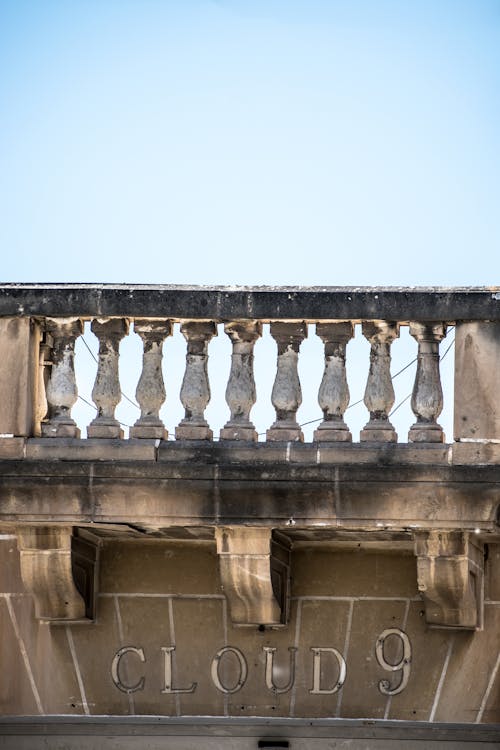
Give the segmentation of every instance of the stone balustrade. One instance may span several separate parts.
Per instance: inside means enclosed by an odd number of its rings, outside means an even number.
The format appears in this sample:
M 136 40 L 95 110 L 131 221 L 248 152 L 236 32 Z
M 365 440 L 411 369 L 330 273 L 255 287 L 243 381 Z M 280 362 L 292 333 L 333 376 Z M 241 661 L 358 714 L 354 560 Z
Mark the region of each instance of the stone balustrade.
M 416 419 L 408 432 L 409 443 L 442 443 L 445 437 L 438 420 L 444 404 L 440 373 L 440 345 L 449 327 L 457 325 L 457 382 L 462 392 L 455 391 L 455 439 L 467 438 L 471 396 L 486 371 L 485 358 L 498 357 L 500 293 L 484 289 L 455 290 L 294 288 L 216 289 L 172 287 L 65 285 L 56 286 L 6 285 L 0 289 L 0 346 L 4 354 L 0 365 L 3 401 L 18 402 L 18 409 L 3 411 L 1 433 L 11 435 L 80 438 L 80 431 L 71 414 L 78 395 L 75 367 L 75 343 L 89 320 L 92 333 L 98 340 L 97 372 L 91 392 L 97 414 L 85 431 L 89 438 L 124 438 L 124 433 L 115 413 L 122 396 L 120 381 L 120 347 L 125 336 L 136 335 L 142 340 L 142 368 L 135 394 L 141 414 L 128 433 L 135 439 L 165 439 L 169 436 L 159 414 L 166 397 L 162 360 L 164 340 L 173 334 L 177 322 L 186 341 L 185 371 L 179 396 L 185 413 L 171 438 L 187 440 L 257 441 L 258 436 L 250 414 L 257 398 L 254 374 L 254 350 L 266 323 L 276 346 L 276 368 L 268 374 L 273 383 L 271 401 L 276 417 L 262 436 L 267 442 L 305 440 L 296 414 L 302 400 L 299 366 L 303 341 L 316 334 L 324 345 L 324 367 L 318 394 L 318 425 L 313 440 L 322 443 L 349 443 L 354 439 L 344 417 L 350 398 L 346 367 L 346 347 L 353 337 L 361 334 L 370 345 L 364 400 L 368 419 L 360 434 L 360 442 L 393 443 L 399 438 L 389 416 L 396 400 L 391 375 L 391 347 L 405 325 L 415 341 L 416 372 L 410 406 Z M 231 361 L 216 365 L 230 371 L 225 392 L 229 418 L 217 436 L 207 421 L 205 411 L 212 395 L 207 367 L 211 342 L 220 326 L 231 342 Z M 472 433 L 470 439 L 494 437 L 498 434 L 499 409 L 496 403 L 488 418 L 494 422 L 491 435 Z M 492 394 L 484 393 L 486 403 Z

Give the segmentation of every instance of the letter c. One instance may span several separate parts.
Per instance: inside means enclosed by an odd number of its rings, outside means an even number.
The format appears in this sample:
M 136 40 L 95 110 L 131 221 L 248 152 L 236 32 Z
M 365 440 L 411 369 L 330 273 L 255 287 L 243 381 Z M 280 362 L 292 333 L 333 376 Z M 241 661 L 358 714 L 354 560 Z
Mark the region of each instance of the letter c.
M 129 686 L 125 685 L 120 678 L 119 669 L 121 658 L 128 653 L 133 653 L 138 655 L 141 662 L 145 664 L 146 660 L 143 648 L 138 648 L 131 646 L 126 646 L 117 651 L 113 659 L 111 667 L 111 674 L 113 682 L 118 689 L 125 693 L 130 694 L 144 689 L 145 681 L 144 675 L 135 685 Z

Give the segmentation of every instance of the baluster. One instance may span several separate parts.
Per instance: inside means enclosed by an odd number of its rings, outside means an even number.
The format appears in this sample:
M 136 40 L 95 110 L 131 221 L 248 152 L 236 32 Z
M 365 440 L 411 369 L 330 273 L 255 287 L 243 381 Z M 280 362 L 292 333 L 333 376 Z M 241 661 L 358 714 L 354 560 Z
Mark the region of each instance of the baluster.
M 410 334 L 418 341 L 418 351 L 417 368 L 411 403 L 412 409 L 417 419 L 416 423 L 410 428 L 408 439 L 412 442 L 444 442 L 443 428 L 436 421 L 443 408 L 443 394 L 441 384 L 439 366 L 439 345 L 446 333 L 446 326 L 441 322 L 423 323 L 411 322 L 410 327 Z
M 129 319 L 121 318 L 115 319 L 94 319 L 91 324 L 91 330 L 99 339 L 98 367 L 95 382 L 92 393 L 92 398 L 97 407 L 97 416 L 87 428 L 87 434 L 89 438 L 123 438 L 123 431 L 114 416 L 116 407 L 121 399 L 121 392 L 119 380 L 119 344 L 122 338 L 129 333 Z
M 395 322 L 376 320 L 362 323 L 362 332 L 371 345 L 369 373 L 364 396 L 364 402 L 370 413 L 370 419 L 361 432 L 360 441 L 397 442 L 397 435 L 393 426 L 389 420 L 388 415 L 394 403 L 395 397 L 390 371 L 391 356 L 389 351 L 393 340 L 399 336 L 399 324 Z
M 267 441 L 303 441 L 303 434 L 296 420 L 296 413 L 302 401 L 301 387 L 298 372 L 298 354 L 301 342 L 307 337 L 307 326 L 305 322 L 288 323 L 284 322 L 271 322 L 270 329 L 272 337 L 276 340 L 278 349 L 277 370 L 272 392 L 272 402 L 276 412 L 276 420 L 267 432 Z
M 185 410 L 185 417 L 176 428 L 175 435 L 177 440 L 212 440 L 213 433 L 204 417 L 204 412 L 210 400 L 210 387 L 207 370 L 208 354 L 208 344 L 212 337 L 218 335 L 215 322 L 206 322 L 188 321 L 181 324 L 181 330 L 187 342 L 186 368 L 181 388 L 180 397 Z
M 83 333 L 83 322 L 77 318 L 70 318 L 54 319 L 48 318 L 45 322 L 45 329 L 52 339 L 51 370 L 46 389 L 46 398 L 48 405 L 48 421 L 43 423 L 41 428 L 43 437 L 80 437 L 80 431 L 71 416 L 71 410 L 78 396 L 74 367 L 74 351 L 76 338 Z M 42 344 L 42 351 L 46 348 Z
M 50 361 L 51 353 L 53 346 L 53 339 L 46 329 L 41 334 L 39 353 L 39 362 L 37 384 L 36 390 L 37 392 L 35 403 L 34 426 L 34 436 L 39 437 L 42 433 L 42 422 L 48 415 L 47 389 L 52 362 Z
M 231 340 L 232 344 L 231 370 L 226 390 L 226 401 L 230 409 L 230 418 L 220 433 L 220 438 L 227 440 L 257 440 L 257 435 L 254 426 L 249 417 L 251 409 L 256 400 L 256 391 L 253 370 L 253 351 L 255 343 L 262 333 L 262 323 L 253 321 L 251 322 L 234 322 L 226 323 L 224 327 L 225 332 Z
M 164 339 L 172 334 L 172 328 L 170 320 L 139 320 L 134 321 L 134 330 L 141 338 L 143 342 L 143 362 L 141 375 L 136 388 L 136 398 L 141 408 L 141 416 L 130 429 L 130 438 L 168 439 L 168 433 L 159 416 L 159 411 L 166 398 L 166 394 L 162 372 L 162 352 Z
M 318 401 L 324 415 L 324 420 L 314 432 L 314 441 L 337 441 L 352 442 L 352 436 L 343 418 L 344 413 L 349 403 L 349 390 L 347 382 L 345 364 L 347 343 L 354 336 L 354 325 L 350 322 L 340 322 L 336 323 L 316 323 L 316 334 L 324 341 L 325 361 L 324 373 L 318 394 Z

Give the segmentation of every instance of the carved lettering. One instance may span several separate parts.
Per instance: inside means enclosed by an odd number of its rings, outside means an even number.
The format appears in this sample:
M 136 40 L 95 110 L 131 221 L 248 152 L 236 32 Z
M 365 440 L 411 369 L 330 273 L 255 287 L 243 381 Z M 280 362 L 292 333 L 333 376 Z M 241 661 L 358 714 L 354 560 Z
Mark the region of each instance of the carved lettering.
M 162 647 L 161 649 L 164 655 L 164 687 L 161 691 L 162 694 L 170 694 L 191 693 L 195 692 L 197 685 L 196 681 L 186 688 L 174 688 L 172 684 L 172 655 L 175 650 L 175 646 L 170 646 L 168 647 Z
M 336 693 L 343 685 L 345 681 L 347 673 L 347 669 L 345 660 L 338 650 L 332 647 L 310 647 L 313 654 L 313 686 L 309 693 L 316 695 L 324 695 Z M 324 653 L 329 653 L 334 655 L 338 663 L 338 677 L 334 684 L 328 688 L 321 687 L 321 655 Z
M 274 680 L 274 655 L 277 649 L 273 647 L 263 647 L 266 657 L 265 675 L 266 685 L 269 690 L 276 694 L 280 694 L 288 692 L 293 687 L 295 680 L 295 660 L 297 648 L 293 647 L 289 647 L 288 650 L 290 654 L 289 680 L 287 684 L 278 688 Z
M 390 673 L 401 672 L 400 679 L 393 686 L 388 678 L 379 680 L 378 688 L 381 693 L 388 696 L 400 694 L 408 685 L 411 670 L 412 650 L 409 635 L 397 628 L 388 628 L 381 633 L 375 642 L 375 656 L 380 667 Z M 308 692 L 312 695 L 333 695 L 342 688 L 347 678 L 347 665 L 343 655 L 334 647 L 312 647 L 312 686 Z M 214 687 L 223 694 L 234 694 L 242 689 L 248 679 L 248 664 L 245 655 L 239 648 L 229 645 L 218 649 L 210 664 L 210 674 Z M 296 678 L 297 647 L 288 647 L 289 657 L 288 671 L 275 661 L 276 647 L 262 646 L 265 657 L 264 681 L 267 689 L 276 695 L 287 693 L 293 688 Z M 138 658 L 140 663 L 147 663 L 143 647 L 125 646 L 116 651 L 111 664 L 111 675 L 114 685 L 123 692 L 128 694 L 144 690 L 146 677 L 142 675 L 135 684 L 129 684 L 125 662 L 122 666 L 122 657 Z M 160 646 L 163 662 L 163 684 L 160 694 L 193 694 L 199 685 L 195 682 L 182 677 L 185 687 L 175 687 L 173 674 L 175 646 Z M 329 660 L 333 668 L 335 677 L 327 678 L 325 670 Z
M 376 642 L 376 657 L 378 662 L 383 669 L 390 672 L 401 671 L 401 677 L 400 681 L 395 687 L 391 687 L 389 680 L 380 680 L 378 685 L 380 692 L 386 695 L 395 695 L 403 691 L 408 683 L 411 667 L 411 645 L 407 634 L 397 628 L 389 628 L 382 632 Z M 399 638 L 401 642 L 402 650 L 402 655 L 400 660 L 393 664 L 387 661 L 384 654 L 384 645 L 387 639 L 392 636 Z
M 120 662 L 123 656 L 129 653 L 135 653 L 143 664 L 146 660 L 143 648 L 138 648 L 131 646 L 126 646 L 117 651 L 112 661 L 111 670 L 112 679 L 116 687 L 123 692 L 128 694 L 143 690 L 145 683 L 144 675 L 135 685 L 125 685 L 120 676 Z
M 242 652 L 236 647 L 227 646 L 220 649 L 212 660 L 211 669 L 211 674 L 213 682 L 217 689 L 226 694 L 230 694 L 235 693 L 242 688 L 246 681 L 248 673 L 248 669 L 246 660 Z M 224 686 L 220 677 L 220 664 L 223 656 L 228 653 L 233 653 L 237 658 L 239 665 L 239 676 L 235 685 L 231 687 Z

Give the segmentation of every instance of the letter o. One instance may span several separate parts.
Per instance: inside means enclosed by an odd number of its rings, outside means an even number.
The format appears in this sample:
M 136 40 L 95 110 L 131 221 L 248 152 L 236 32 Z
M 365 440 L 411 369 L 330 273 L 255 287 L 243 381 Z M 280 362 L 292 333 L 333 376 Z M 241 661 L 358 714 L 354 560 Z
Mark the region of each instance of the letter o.
M 223 693 L 228 694 L 236 693 L 238 691 L 242 688 L 246 681 L 248 673 L 248 667 L 243 653 L 236 647 L 227 646 L 220 649 L 216 654 L 212 661 L 211 668 L 211 677 L 217 689 Z M 237 682 L 233 687 L 227 687 L 222 684 L 219 673 L 219 668 L 223 655 L 230 652 L 233 653 L 238 659 L 240 669 L 240 673 Z

